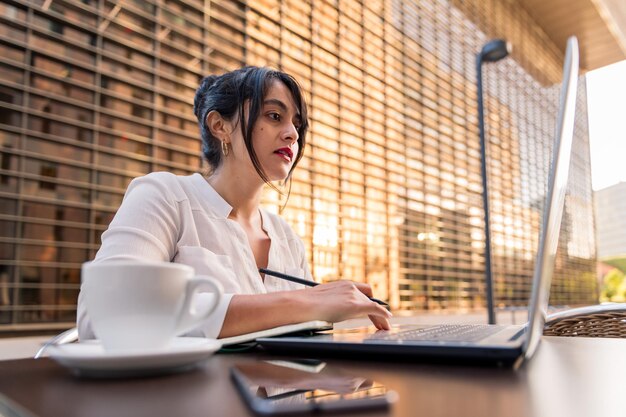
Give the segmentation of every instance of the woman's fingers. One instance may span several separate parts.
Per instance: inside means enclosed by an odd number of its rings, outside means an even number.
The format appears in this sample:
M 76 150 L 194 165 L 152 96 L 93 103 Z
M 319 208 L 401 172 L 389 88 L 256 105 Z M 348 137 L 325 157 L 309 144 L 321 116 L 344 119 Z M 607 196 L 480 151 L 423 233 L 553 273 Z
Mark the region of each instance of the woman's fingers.
M 368 315 L 371 315 L 379 317 L 386 319 L 393 317 L 392 313 L 385 308 L 378 304 L 372 301 L 369 302 L 371 303 L 367 305 L 367 311 Z
M 379 329 L 389 329 L 389 319 L 392 315 L 387 309 L 375 302 L 371 301 L 368 297 L 372 296 L 372 292 L 371 288 L 368 284 L 356 283 L 349 281 L 340 280 L 324 284 L 311 288 L 309 294 L 315 293 L 317 301 L 314 304 L 314 308 L 319 310 L 320 317 L 332 322 L 368 315 L 374 324 Z
M 369 318 L 377 329 L 380 330 L 390 330 L 391 328 L 390 324 L 388 319 L 380 316 L 374 315 L 368 315 Z
M 367 297 L 372 297 L 373 293 L 370 285 L 363 283 L 354 283 L 357 289 Z M 388 310 L 377 303 L 373 302 L 375 305 L 378 313 L 371 313 L 384 317 L 391 317 L 392 315 Z

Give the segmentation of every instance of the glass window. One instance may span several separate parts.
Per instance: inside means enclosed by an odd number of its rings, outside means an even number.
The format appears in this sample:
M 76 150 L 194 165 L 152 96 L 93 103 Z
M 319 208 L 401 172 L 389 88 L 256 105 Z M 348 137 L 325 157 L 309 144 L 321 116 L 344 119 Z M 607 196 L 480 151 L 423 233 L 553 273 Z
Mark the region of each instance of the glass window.
M 176 31 L 173 31 L 168 28 L 162 29 L 167 33 L 166 40 L 169 41 L 172 46 L 176 48 L 183 48 L 186 52 L 192 56 L 197 56 L 203 53 L 202 43 L 195 41 L 189 37 L 181 34 Z
M 24 29 L 14 27 L 0 22 L 0 36 L 4 39 L 22 42 L 25 42 L 26 37 L 26 33 Z
M 108 109 L 109 110 L 125 114 L 131 114 L 132 105 L 131 103 L 124 101 L 111 97 L 105 95 L 101 95 L 100 100 L 100 106 Z
M 10 171 L 18 172 L 19 155 L 13 153 L 19 138 L 15 135 L 13 135 L 0 131 L 0 190 L 7 192 L 17 192 L 17 185 L 18 181 L 16 176 L 10 174 Z
M 195 85 L 199 84 L 200 78 L 199 74 L 187 70 L 177 65 L 163 61 L 162 61 L 159 68 L 163 72 L 170 75 L 175 76 L 176 81 L 185 82 L 190 85 Z
M 123 194 L 116 194 L 105 192 L 98 191 L 94 193 L 94 198 L 93 202 L 99 205 L 110 207 L 116 209 L 120 206 L 121 202 L 122 202 Z
M 17 201 L 9 198 L 0 198 L 0 214 L 4 214 L 15 215 L 17 211 Z
M 53 115 L 49 115 L 50 118 L 44 118 L 32 116 L 29 117 L 29 128 L 34 131 L 38 131 L 43 133 L 55 135 L 67 139 L 72 139 L 84 142 L 91 142 L 94 133 L 89 129 L 85 127 L 72 125 L 67 123 L 63 123 L 55 120 Z
M 33 87 L 50 93 L 54 93 L 60 95 L 89 103 L 92 103 L 94 95 L 92 91 L 78 87 L 67 82 L 58 81 L 48 77 L 41 76 L 36 74 L 32 74 L 31 83 Z
M 172 61 L 181 63 L 182 64 L 187 63 L 194 59 L 194 56 L 185 50 L 174 47 L 165 44 L 161 44 L 161 53 L 164 58 Z
M 51 73 L 56 76 L 63 79 L 80 81 L 84 83 L 90 84 L 94 82 L 94 74 L 85 70 L 79 68 L 68 63 L 63 63 L 47 57 L 44 57 L 38 54 L 34 53 L 31 59 L 33 67 L 37 70 L 42 70 Z
M 104 167 L 121 169 L 127 171 L 136 172 L 139 176 L 139 174 L 148 173 L 150 169 L 150 165 L 149 162 L 144 162 L 132 159 L 126 157 L 109 154 L 102 152 L 98 154 L 98 165 Z
M 66 164 L 30 158 L 25 158 L 24 163 L 24 172 L 31 173 L 48 177 L 64 178 L 68 178 L 74 181 L 89 182 L 90 180 L 90 173 L 89 169 L 74 167 Z
M 153 14 L 155 11 L 155 5 L 154 5 L 143 0 L 131 0 L 130 3 L 132 3 L 133 7 L 135 7 L 149 14 Z
M 17 21 L 24 22 L 26 21 L 26 10 L 7 4 L 0 4 L 0 16 L 2 16 L 13 21 Z
M 88 210 L 72 207 L 66 207 L 57 203 L 58 204 L 49 204 L 24 201 L 22 211 L 22 217 L 32 217 L 49 219 L 57 221 L 60 220 L 65 220 L 77 222 L 87 222 L 89 218 L 89 214 Z
M 56 157 L 87 163 L 91 162 L 91 150 L 78 147 L 74 145 L 58 143 L 59 142 L 32 137 L 28 137 L 25 142 L 25 149 L 34 152 L 44 155 L 53 155 Z
M 153 43 L 152 39 L 133 29 L 133 25 L 126 24 L 122 22 L 111 22 L 106 28 L 104 32 L 107 35 L 118 41 L 127 43 L 129 45 L 144 51 L 152 51 L 153 47 Z M 130 52 L 131 55 L 137 54 L 134 52 Z M 130 59 L 132 57 L 126 56 Z
M 126 71 L 135 71 L 134 65 L 148 67 L 152 67 L 153 65 L 154 58 L 139 51 L 147 51 L 144 47 L 138 50 L 128 47 L 123 44 L 107 39 L 103 40 L 103 50 L 108 54 L 113 54 L 120 58 L 120 61 L 124 63 Z M 125 40 L 125 37 L 121 38 Z
M 152 91 L 141 88 L 131 83 L 123 82 L 119 80 L 109 77 L 103 76 L 101 80 L 101 86 L 105 89 L 118 95 L 122 95 L 127 97 L 145 101 L 150 102 L 152 101 Z
M 120 151 L 125 151 L 140 155 L 146 156 L 150 155 L 151 147 L 148 143 L 135 140 L 128 135 L 122 134 L 118 136 L 101 133 L 98 138 L 98 143 L 103 146 Z
M 190 152 L 196 152 L 199 154 L 201 147 L 201 142 L 198 134 L 198 138 L 192 138 L 161 130 L 157 130 L 156 137 L 158 141 L 170 144 L 177 147 L 181 147 L 186 149 Z
M 127 176 L 110 173 L 104 172 L 97 172 L 97 182 L 98 184 L 112 187 L 116 187 L 120 189 L 125 190 L 130 182 L 134 178 L 131 176 Z M 97 221 L 95 222 L 99 224 L 103 224 Z M 108 215 L 112 213 L 104 214 Z M 98 216 L 99 214 L 95 215 Z
M 209 37 L 207 47 L 212 48 L 211 55 L 211 59 L 216 59 L 220 55 L 231 58 L 237 62 L 243 63 L 244 53 L 243 48 L 245 44 L 244 33 L 230 25 L 229 22 L 222 22 L 215 20 L 209 27 Z
M 49 10 L 63 16 L 61 17 L 65 20 L 83 25 L 89 26 L 95 29 L 97 21 L 95 14 L 86 10 L 76 7 L 76 9 L 73 5 L 63 4 L 57 1 L 49 2 Z M 93 0 L 83 0 L 80 2 L 84 5 L 93 3 Z
M 111 116 L 103 114 L 100 118 L 100 126 L 118 131 L 122 134 L 129 133 L 145 137 L 146 138 L 150 138 L 151 136 L 152 129 L 148 126 L 143 125 L 138 123 L 125 120 Z
M 11 220 L 0 220 L 0 236 L 5 237 L 15 237 L 16 229 L 16 222 Z
M 4 108 L 3 109 L 0 102 L 0 124 L 4 124 L 12 126 L 21 127 L 21 119 L 22 115 L 21 112 Z
M 183 114 L 193 114 L 192 110 L 193 108 L 191 103 L 184 102 L 167 96 L 161 95 L 157 95 L 157 105 L 168 110 L 168 111 L 172 111 L 177 112 Z
M 169 114 L 165 113 L 159 113 L 159 118 L 161 123 L 169 127 L 175 128 L 180 130 L 184 129 L 185 124 L 185 120 L 181 118 L 173 116 Z
M 157 158 L 162 161 L 167 161 L 187 166 L 191 168 L 195 167 L 199 167 L 200 159 L 200 154 L 192 155 L 185 153 L 180 152 L 165 148 L 159 147 L 157 150 Z
M 170 2 L 167 8 L 174 9 L 178 9 L 182 8 L 186 11 L 182 13 L 173 10 L 163 9 L 162 14 L 164 21 L 187 32 L 191 36 L 198 38 L 202 37 L 202 27 L 192 22 L 197 19 L 198 23 L 202 25 L 202 16 L 193 12 L 191 8 L 185 6 L 181 3 Z
M 66 57 L 79 62 L 92 65 L 95 64 L 95 56 L 88 52 L 82 50 L 71 45 L 64 44 L 56 40 L 33 34 L 31 37 L 31 42 L 34 47 L 40 48 L 50 53 Z
M 21 105 L 23 99 L 21 91 L 0 85 L 0 102 L 3 102 L 16 105 Z
M 54 241 L 61 242 L 88 242 L 88 230 L 79 228 L 59 226 L 60 225 L 50 225 L 26 223 L 23 226 L 23 236 L 25 239 L 46 240 L 54 239 Z
M 12 60 L 18 62 L 23 62 L 25 54 L 23 49 L 13 46 L 11 46 L 0 43 L 0 56 L 8 60 Z
M 167 126 L 172 128 L 186 131 L 191 134 L 196 134 L 198 131 L 198 125 L 197 121 L 192 121 L 165 113 L 159 113 L 159 118 L 161 123 Z
M 12 261 L 15 260 L 15 245 L 10 243 L 0 243 L 0 260 L 8 260 Z M 0 278 L 4 279 L 6 277 L 2 276 Z
M 181 83 L 177 82 L 164 78 L 160 78 L 159 83 L 162 90 L 167 92 L 172 93 L 181 97 L 194 97 L 196 87 L 189 87 Z
M 87 123 L 93 123 L 93 112 L 84 108 L 72 105 L 44 97 L 33 94 L 30 97 L 30 107 L 53 116 L 59 116 L 70 119 L 77 120 Z
M 18 260 L 27 261 L 54 262 L 82 263 L 88 261 L 87 250 L 82 248 L 78 248 L 60 247 L 51 242 L 49 245 L 34 245 L 26 244 L 22 245 L 22 250 Z M 41 276 L 38 281 L 43 282 L 56 282 L 56 274 L 51 273 L 58 270 L 55 268 L 51 268 L 50 276 Z M 36 301 L 38 304 L 40 301 Z
M 59 168 L 53 163 L 41 164 L 41 170 L 39 173 L 41 179 L 37 181 L 29 180 L 25 180 L 23 184 L 22 191 L 23 195 L 39 196 L 58 199 L 62 201 L 90 203 L 90 194 L 89 190 L 60 184 L 57 179 L 59 176 Z
M 115 18 L 116 22 L 126 27 L 127 32 L 128 31 L 132 30 L 128 28 L 137 28 L 142 30 L 142 33 L 147 34 L 154 31 L 155 24 L 152 19 L 135 14 L 130 12 L 129 9 L 121 9 L 118 13 Z

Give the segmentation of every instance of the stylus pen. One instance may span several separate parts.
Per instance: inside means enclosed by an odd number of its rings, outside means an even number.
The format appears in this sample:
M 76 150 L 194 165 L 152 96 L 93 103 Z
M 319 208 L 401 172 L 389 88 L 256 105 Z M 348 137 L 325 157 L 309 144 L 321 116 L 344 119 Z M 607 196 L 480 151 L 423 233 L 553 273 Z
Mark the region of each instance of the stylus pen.
M 259 272 L 289 281 L 301 284 L 312 287 L 319 285 L 319 283 L 305 279 L 289 275 L 274 271 L 262 268 L 260 268 Z M 380 305 L 387 307 L 390 306 L 385 302 L 376 298 L 368 297 L 371 301 L 375 302 Z

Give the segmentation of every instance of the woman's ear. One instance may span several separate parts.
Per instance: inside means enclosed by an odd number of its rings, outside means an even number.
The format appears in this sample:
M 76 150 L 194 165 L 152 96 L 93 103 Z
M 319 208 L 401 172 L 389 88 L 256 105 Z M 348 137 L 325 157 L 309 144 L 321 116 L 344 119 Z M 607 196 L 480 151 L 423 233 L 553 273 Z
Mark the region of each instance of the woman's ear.
M 227 141 L 230 137 L 231 129 L 230 122 L 224 119 L 220 113 L 216 110 L 212 110 L 207 114 L 205 122 L 207 127 L 210 131 L 212 135 L 221 141 Z

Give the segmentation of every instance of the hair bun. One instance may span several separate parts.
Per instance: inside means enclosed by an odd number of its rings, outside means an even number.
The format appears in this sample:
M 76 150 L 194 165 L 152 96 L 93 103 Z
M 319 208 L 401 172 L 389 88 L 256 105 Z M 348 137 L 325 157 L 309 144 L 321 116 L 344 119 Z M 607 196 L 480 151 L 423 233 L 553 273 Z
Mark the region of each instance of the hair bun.
M 207 90 L 222 76 L 218 75 L 209 75 L 205 77 L 204 77 L 201 83 L 199 88 L 205 90 Z
M 196 92 L 194 99 L 194 113 L 199 120 L 202 116 L 198 114 L 200 105 L 203 101 L 208 91 L 215 83 L 220 77 L 220 75 L 209 75 L 204 77 L 201 82 Z

